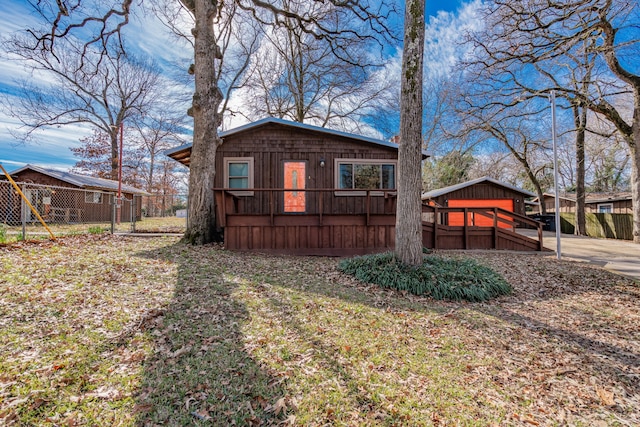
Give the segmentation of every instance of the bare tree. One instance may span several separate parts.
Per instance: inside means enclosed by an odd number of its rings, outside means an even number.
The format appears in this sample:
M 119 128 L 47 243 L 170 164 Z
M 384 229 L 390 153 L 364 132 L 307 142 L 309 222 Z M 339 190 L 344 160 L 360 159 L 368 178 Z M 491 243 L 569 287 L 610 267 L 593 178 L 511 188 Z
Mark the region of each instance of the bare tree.
M 407 0 L 405 8 L 404 43 L 402 66 L 400 140 L 398 164 L 398 194 L 396 223 L 395 257 L 404 264 L 415 266 L 422 264 L 421 187 L 423 93 L 422 89 L 425 18 L 425 4 L 423 0 Z
M 134 122 L 134 126 L 136 131 L 133 137 L 133 143 L 139 147 L 142 154 L 139 170 L 142 172 L 142 178 L 146 191 L 150 193 L 156 193 L 159 191 L 166 191 L 166 179 L 162 180 L 156 175 L 160 169 L 160 177 L 166 176 L 168 169 L 160 157 L 163 151 L 171 147 L 174 147 L 185 143 L 180 134 L 182 127 L 184 124 L 182 118 L 169 114 L 168 110 L 157 108 L 157 110 Z
M 588 159 L 588 164 L 589 178 L 588 184 L 590 191 L 597 192 L 609 192 L 628 191 L 629 185 L 629 171 L 630 155 L 623 138 L 614 133 L 614 136 L 602 136 L 599 134 L 591 134 L 589 138 L 589 143 L 586 149 L 586 155 Z
M 94 130 L 91 135 L 80 139 L 80 146 L 70 148 L 74 156 L 79 159 L 73 167 L 74 172 L 107 179 L 111 178 L 112 167 L 111 162 L 111 140 L 110 135 L 98 130 Z
M 585 187 L 586 170 L 585 155 L 586 134 L 589 130 L 588 126 L 589 110 L 578 98 L 571 93 L 563 94 L 569 104 L 573 119 L 574 128 L 572 132 L 575 139 L 575 179 L 571 183 L 575 182 L 576 205 L 575 235 L 587 235 L 586 226 L 585 203 L 586 198 Z M 593 45 L 594 39 L 586 39 L 582 45 L 577 46 L 576 52 L 570 51 L 566 52 L 566 60 L 562 67 L 570 76 L 568 83 L 575 93 L 582 93 L 584 98 L 589 96 L 590 87 L 593 83 L 593 75 L 596 59 Z
M 495 0 L 488 4 L 484 18 L 488 31 L 473 39 L 478 60 L 470 66 L 495 83 L 499 83 L 503 96 L 499 102 L 506 106 L 517 103 L 516 99 L 539 97 L 549 90 L 554 90 L 574 103 L 602 115 L 614 125 L 628 146 L 631 154 L 631 188 L 633 200 L 633 240 L 640 244 L 640 76 L 627 58 L 638 53 L 639 4 L 635 1 L 617 0 L 572 0 L 563 2 Z M 587 92 L 585 85 L 570 85 L 571 74 L 562 69 L 564 64 L 569 64 L 571 56 L 577 56 L 582 52 L 592 52 L 596 61 L 592 73 L 583 75 L 589 83 Z M 628 117 L 619 107 L 620 100 L 625 98 L 633 104 L 633 115 Z M 512 98 L 506 102 L 504 96 Z
M 389 96 L 392 82 L 379 80 L 374 72 L 379 67 L 372 63 L 373 57 L 367 52 L 365 40 L 354 40 L 348 47 L 350 61 L 346 62 L 332 55 L 331 47 L 293 24 L 292 18 L 285 18 L 287 25 L 264 28 L 261 47 L 252 60 L 250 77 L 245 88 L 247 115 L 253 119 L 266 116 L 285 118 L 299 122 L 310 121 L 323 127 L 329 126 L 346 129 L 359 128 L 362 120 L 381 99 Z M 282 2 L 285 10 L 298 14 L 303 6 L 306 14 L 318 20 L 335 19 L 334 5 L 318 3 L 302 6 L 291 0 L 287 0 Z
M 479 133 L 500 143 L 516 159 L 538 196 L 539 200 L 543 200 L 544 187 L 540 181 L 540 174 L 544 172 L 544 166 L 541 169 L 539 160 L 541 155 L 546 149 L 546 135 L 542 135 L 540 131 L 536 126 L 541 120 L 539 110 L 512 107 L 496 106 L 490 108 L 485 104 L 474 104 L 478 100 L 473 96 L 467 96 L 459 108 L 460 116 L 465 125 L 464 132 L 469 133 Z M 544 212 L 544 204 L 540 204 L 542 214 Z
M 119 128 L 124 122 L 142 114 L 153 105 L 160 91 L 160 79 L 152 63 L 127 56 L 120 49 L 106 56 L 74 40 L 68 39 L 60 41 L 59 51 L 54 55 L 51 51 L 38 48 L 30 38 L 18 35 L 4 42 L 4 47 L 13 57 L 23 61 L 32 72 L 52 80 L 48 85 L 41 84 L 35 79 L 20 82 L 20 96 L 3 99 L 10 114 L 22 123 L 24 132 L 15 136 L 28 141 L 34 133 L 47 127 L 86 124 L 103 134 L 109 135 L 111 148 L 110 159 L 111 163 L 110 178 L 116 180 L 119 163 Z
M 75 172 L 82 174 L 101 178 L 110 179 L 112 171 L 111 166 L 112 157 L 111 154 L 111 139 L 109 135 L 100 130 L 94 130 L 92 134 L 86 137 L 80 139 L 81 146 L 69 148 L 78 160 L 72 169 Z M 122 165 L 122 182 L 134 186 L 142 188 L 144 184 L 143 178 L 145 174 L 140 172 L 144 164 L 145 153 L 136 142 L 135 145 L 130 137 L 129 130 L 123 135 L 126 142 L 124 145 Z
M 181 4 L 192 14 L 194 23 L 192 30 L 194 51 L 194 63 L 190 70 L 194 73 L 195 85 L 191 111 L 194 121 L 190 171 L 188 225 L 184 239 L 197 245 L 210 242 L 216 239 L 214 200 L 212 191 L 215 168 L 216 149 L 221 142 L 218 133 L 222 120 L 221 107 L 225 99 L 218 78 L 221 68 L 222 50 L 214 28 L 226 23 L 223 9 L 226 2 L 206 0 L 180 0 Z M 345 2 L 341 0 L 328 0 L 335 8 L 336 18 L 328 21 L 318 20 L 305 14 L 297 14 L 281 8 L 277 3 L 258 0 L 236 0 L 231 3 L 250 13 L 255 21 L 264 25 L 290 25 L 302 28 L 304 32 L 329 45 L 331 53 L 349 63 L 348 46 L 354 40 L 366 40 L 375 41 L 388 36 L 390 32 L 386 19 L 391 10 L 384 2 L 373 1 Z M 31 31 L 35 41 L 34 48 L 52 51 L 60 40 L 82 32 L 90 34 L 86 39 L 85 48 L 96 46 L 105 52 L 110 40 L 120 40 L 121 29 L 128 22 L 132 0 L 124 0 L 103 6 L 106 10 L 92 9 L 86 1 L 77 0 L 69 7 L 66 0 L 42 0 L 33 5 L 50 24 L 49 31 Z M 340 27 L 341 23 L 351 21 L 361 23 L 344 30 Z

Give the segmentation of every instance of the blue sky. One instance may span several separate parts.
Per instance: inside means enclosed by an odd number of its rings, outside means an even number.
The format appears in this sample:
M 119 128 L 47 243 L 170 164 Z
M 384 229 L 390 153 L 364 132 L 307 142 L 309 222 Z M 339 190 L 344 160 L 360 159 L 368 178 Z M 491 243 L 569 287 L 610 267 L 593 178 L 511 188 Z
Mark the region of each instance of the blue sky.
M 47 129 L 37 134 L 34 142 L 22 143 L 11 134 L 19 127 L 17 121 L 8 115 L 4 106 L 0 104 L 0 162 L 7 170 L 14 170 L 28 163 L 61 169 L 70 169 L 77 160 L 68 149 L 79 145 L 79 139 L 92 133 L 89 128 L 81 126 L 71 126 Z M 186 48 L 176 45 L 161 23 L 148 14 L 142 17 L 138 16 L 133 18 L 128 29 L 136 37 L 131 37 L 126 40 L 133 48 L 152 56 L 161 64 L 175 64 L 182 67 L 191 62 L 191 55 Z M 452 60 L 453 54 L 450 40 L 454 39 L 458 26 L 449 24 L 455 19 L 458 12 L 466 4 L 461 0 L 428 0 L 426 8 L 427 14 L 433 25 L 431 30 L 443 32 L 438 38 L 444 42 L 438 54 L 443 58 L 433 63 L 446 64 Z M 36 23 L 36 19 L 31 13 L 27 0 L 3 0 L 3 7 L 0 13 L 0 28 L 3 28 L 3 36 L 22 30 Z M 0 95 L 11 95 L 16 93 L 15 78 L 29 76 L 17 62 L 7 60 L 1 53 L 0 82 Z

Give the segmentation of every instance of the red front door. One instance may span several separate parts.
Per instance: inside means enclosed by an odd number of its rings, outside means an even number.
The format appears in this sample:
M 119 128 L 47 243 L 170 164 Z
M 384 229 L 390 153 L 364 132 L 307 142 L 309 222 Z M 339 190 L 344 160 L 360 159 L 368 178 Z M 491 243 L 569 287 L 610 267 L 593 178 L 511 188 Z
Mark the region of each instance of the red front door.
M 305 190 L 306 166 L 306 162 L 294 161 L 284 161 L 284 188 L 287 190 Z M 284 212 L 289 213 L 304 213 L 306 210 L 306 191 L 284 191 Z

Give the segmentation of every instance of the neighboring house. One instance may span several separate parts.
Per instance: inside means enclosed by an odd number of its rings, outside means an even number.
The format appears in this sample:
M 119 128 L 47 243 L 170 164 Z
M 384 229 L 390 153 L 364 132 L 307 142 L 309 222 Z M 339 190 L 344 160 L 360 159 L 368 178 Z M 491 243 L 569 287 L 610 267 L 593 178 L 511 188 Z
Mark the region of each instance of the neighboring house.
M 224 232 L 224 247 L 234 250 L 252 250 L 281 253 L 324 255 L 352 255 L 392 249 L 395 245 L 396 187 L 398 168 L 398 145 L 391 142 L 279 119 L 268 118 L 220 133 L 222 143 L 217 149 L 213 189 L 216 199 L 216 223 Z M 188 144 L 165 152 L 168 156 L 189 167 L 192 145 Z M 423 227 L 423 242 L 428 245 L 439 243 L 434 234 L 426 235 Z M 487 230 L 493 237 L 497 234 Z
M 586 233 L 590 237 L 611 238 L 629 240 L 633 240 L 633 219 L 632 198 L 630 193 L 618 193 L 612 194 L 593 193 L 585 195 Z M 576 214 L 576 198 L 572 196 L 559 196 L 559 208 L 561 214 Z M 563 233 L 571 234 L 575 233 L 575 215 L 563 215 L 561 225 Z M 544 202 L 547 213 L 555 214 L 555 198 L 553 194 L 544 194 Z M 596 215 L 598 214 L 612 214 L 610 215 Z
M 489 177 L 483 177 L 462 183 L 423 193 L 422 198 L 423 202 L 436 206 L 456 208 L 498 208 L 521 215 L 525 215 L 525 199 L 536 196 L 530 192 L 499 181 Z M 448 213 L 446 221 L 448 225 L 461 225 L 464 221 L 464 213 Z M 486 216 L 476 215 L 473 218 L 473 224 L 479 226 L 489 226 L 494 222 Z M 498 224 L 503 228 L 513 228 L 505 224 Z M 504 218 L 509 218 L 504 214 L 499 215 Z
M 23 185 L 25 195 L 46 221 L 55 222 L 99 222 L 110 221 L 112 213 L 112 206 L 118 190 L 118 181 L 92 177 L 33 165 L 27 165 L 10 173 L 13 180 Z M 133 207 L 133 214 L 137 220 L 141 218 L 141 197 L 133 197 L 149 194 L 144 191 L 128 185 L 122 184 L 121 189 L 122 195 L 125 199 L 121 213 L 121 221 L 131 221 L 132 214 L 131 203 L 135 203 Z M 19 203 L 13 203 L 15 210 L 20 208 Z M 35 220 L 29 211 L 29 221 Z M 3 175 L 0 179 L 6 179 Z
M 627 214 L 632 214 L 632 198 L 631 193 L 627 192 L 608 194 L 604 193 L 590 193 L 585 196 L 585 213 L 604 213 Z M 575 213 L 576 209 L 576 200 L 575 196 L 559 196 L 560 213 Z M 544 193 L 544 202 L 547 212 L 551 213 L 555 212 L 555 198 L 553 194 Z

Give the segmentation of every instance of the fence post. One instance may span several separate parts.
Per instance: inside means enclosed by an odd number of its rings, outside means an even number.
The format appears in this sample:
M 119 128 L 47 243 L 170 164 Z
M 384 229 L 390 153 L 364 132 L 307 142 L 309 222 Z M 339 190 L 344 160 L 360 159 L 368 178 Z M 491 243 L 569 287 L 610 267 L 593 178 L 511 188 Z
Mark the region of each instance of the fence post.
M 114 194 L 113 193 L 109 193 L 111 198 L 112 205 L 111 214 L 111 234 L 115 233 L 116 213 L 116 199 Z
M 132 198 L 130 206 L 131 224 L 131 232 L 135 232 L 136 222 L 136 218 L 135 214 L 137 210 L 134 207 L 137 205 L 136 198 L 140 196 L 132 195 Z
M 22 230 L 22 240 L 25 241 L 27 240 L 26 230 L 27 212 L 29 211 L 25 201 L 21 198 L 21 208 Z M 22 193 L 25 194 L 26 188 L 26 186 L 22 186 Z

